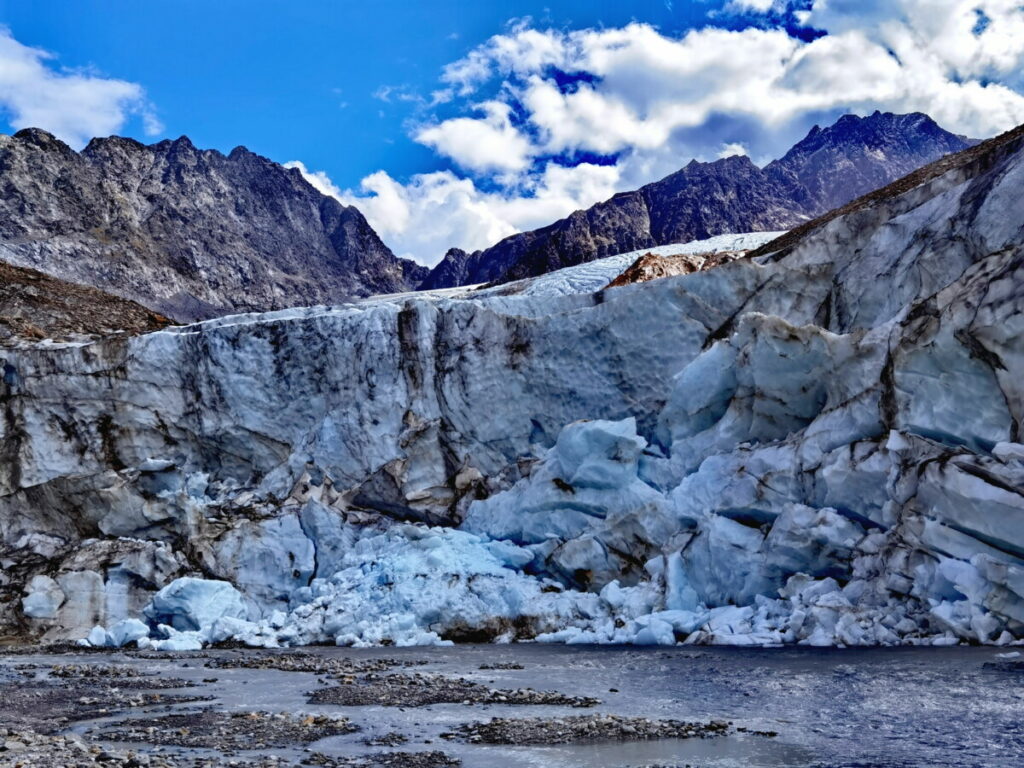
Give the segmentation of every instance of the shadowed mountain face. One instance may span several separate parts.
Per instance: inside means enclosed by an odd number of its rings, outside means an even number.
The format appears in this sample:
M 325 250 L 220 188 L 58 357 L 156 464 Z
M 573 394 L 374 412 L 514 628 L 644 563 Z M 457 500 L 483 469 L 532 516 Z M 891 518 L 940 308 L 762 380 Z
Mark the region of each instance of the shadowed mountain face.
M 226 156 L 214 150 L 197 150 L 186 137 L 147 146 L 125 138 L 95 139 L 79 154 L 43 130 L 26 129 L 12 136 L 0 136 L 0 260 L 123 296 L 182 321 L 232 313 L 336 302 L 348 297 L 406 290 L 420 282 L 426 270 L 391 253 L 359 212 L 315 191 L 296 170 L 288 170 L 239 146 Z
M 943 130 L 932 119 L 920 113 L 901 115 L 877 112 L 867 117 L 845 116 L 826 129 L 815 128 L 781 158 L 760 169 L 748 157 L 734 156 L 706 164 L 694 161 L 672 175 L 634 191 L 621 194 L 541 229 L 511 236 L 492 247 L 469 254 L 453 248 L 420 286 L 428 289 L 486 282 L 503 282 L 541 274 L 613 254 L 660 245 L 698 240 L 725 233 L 788 229 L 888 183 L 944 155 L 967 148 L 972 142 Z

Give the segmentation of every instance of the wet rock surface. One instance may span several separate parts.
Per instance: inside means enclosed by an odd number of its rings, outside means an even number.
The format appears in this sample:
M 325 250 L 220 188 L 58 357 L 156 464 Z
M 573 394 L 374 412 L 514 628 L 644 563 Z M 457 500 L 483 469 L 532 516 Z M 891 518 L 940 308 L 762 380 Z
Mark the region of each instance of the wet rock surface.
M 450 733 L 442 734 L 443 738 L 460 739 L 475 743 L 515 745 L 546 745 L 610 741 L 637 741 L 663 739 L 707 738 L 726 735 L 730 730 L 730 724 L 723 721 L 691 722 L 608 715 L 590 715 L 560 718 L 493 718 L 487 722 L 479 722 L 461 726 Z
M 576 708 L 588 708 L 600 704 L 600 700 L 592 697 L 569 696 L 559 693 L 522 688 L 509 690 L 493 689 L 478 683 L 459 678 L 418 674 L 414 675 L 370 675 L 345 679 L 342 685 L 316 690 L 309 695 L 309 702 L 315 704 L 333 704 L 345 706 L 378 706 L 419 707 L 442 703 L 463 704 L 507 704 L 568 706 Z

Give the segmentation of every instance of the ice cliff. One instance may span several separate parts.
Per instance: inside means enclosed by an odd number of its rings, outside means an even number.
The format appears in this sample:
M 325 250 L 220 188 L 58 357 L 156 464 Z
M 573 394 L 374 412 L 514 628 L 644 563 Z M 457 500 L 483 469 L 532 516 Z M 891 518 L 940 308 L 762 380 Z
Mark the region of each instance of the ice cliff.
M 1024 638 L 1024 292 L 1024 132 L 1020 129 L 934 165 L 762 247 L 751 256 L 709 270 L 601 291 L 557 273 L 523 289 L 384 299 L 342 306 L 230 317 L 132 338 L 1 350 L 0 616 L 10 632 L 181 649 L 234 637 L 260 646 L 320 642 L 359 644 L 525 639 L 574 642 L 890 644 L 1005 643 Z

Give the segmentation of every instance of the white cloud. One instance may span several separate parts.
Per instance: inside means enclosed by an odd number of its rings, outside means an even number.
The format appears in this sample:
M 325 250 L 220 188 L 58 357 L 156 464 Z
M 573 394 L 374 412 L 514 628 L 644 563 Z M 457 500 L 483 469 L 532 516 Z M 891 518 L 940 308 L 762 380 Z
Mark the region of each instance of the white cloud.
M 510 123 L 511 106 L 498 101 L 488 101 L 476 106 L 476 110 L 484 115 L 480 118 L 459 117 L 421 128 L 415 135 L 416 141 L 432 148 L 467 169 L 478 172 L 495 171 L 522 171 L 530 165 L 531 143 Z
M 0 108 L 14 128 L 37 127 L 45 129 L 78 149 L 92 137 L 109 135 L 121 129 L 131 116 L 141 116 L 145 132 L 153 136 L 164 129 L 146 100 L 144 91 L 138 84 L 82 72 L 71 72 L 55 69 L 49 64 L 55 56 L 43 50 L 26 46 L 16 41 L 8 29 L 0 27 Z
M 731 143 L 723 144 L 717 155 L 718 159 L 734 156 L 741 156 L 749 154 L 746 147 L 741 143 L 735 142 Z
M 539 33 L 531 29 L 493 38 L 452 68 L 465 91 L 481 87 L 486 71 L 493 77 L 510 77 L 503 89 L 527 110 L 527 121 L 537 130 L 539 148 L 548 151 L 589 151 L 606 153 L 657 148 L 679 130 L 701 125 L 717 114 L 750 118 L 767 125 L 781 124 L 807 112 L 833 109 L 923 111 L 941 114 L 950 129 L 989 134 L 1024 121 L 1024 97 L 990 78 L 992 74 L 1018 72 L 1024 60 L 1024 10 L 1015 1 L 902 0 L 862 18 L 820 3 L 812 8 L 808 22 L 831 33 L 806 43 L 779 29 L 724 30 L 711 27 L 693 30 L 678 38 L 665 36 L 646 24 L 631 24 L 623 28 Z M 552 65 L 592 76 L 574 89 L 566 90 L 545 69 Z M 974 33 L 979 8 L 992 20 L 983 33 Z M 523 61 L 509 60 L 510 50 L 522 53 Z
M 416 130 L 413 136 L 472 175 L 464 178 L 453 172 L 415 176 L 406 185 L 380 173 L 366 179 L 361 190 L 343 196 L 368 211 L 368 216 L 396 249 L 430 263 L 451 244 L 471 248 L 487 245 L 514 230 L 544 224 L 620 190 L 634 188 L 675 171 L 691 158 L 708 159 L 741 152 L 761 159 L 779 154 L 813 123 L 848 113 L 925 111 L 947 129 L 982 138 L 1024 122 L 1024 96 L 1018 90 L 1024 65 L 1024 9 L 1019 0 L 817 0 L 794 14 L 826 35 L 807 41 L 778 28 L 723 29 L 708 25 L 673 37 L 641 22 L 607 29 L 541 30 L 519 21 L 446 67 L 433 102 L 463 113 Z M 786 0 L 732 0 L 726 12 L 786 14 Z M 596 154 L 613 160 L 613 164 L 576 170 L 564 166 Z M 560 175 L 583 182 L 571 192 L 555 178 Z
M 550 66 L 564 66 L 566 53 L 561 34 L 550 30 L 542 31 L 531 28 L 528 20 L 520 20 L 513 23 L 508 34 L 496 35 L 461 59 L 446 66 L 441 78 L 444 83 L 457 89 L 458 95 L 467 96 L 496 73 L 521 76 L 542 70 Z
M 736 12 L 745 12 L 766 13 L 772 10 L 778 9 L 780 5 L 785 5 L 779 0 L 731 0 L 726 6 L 726 10 Z

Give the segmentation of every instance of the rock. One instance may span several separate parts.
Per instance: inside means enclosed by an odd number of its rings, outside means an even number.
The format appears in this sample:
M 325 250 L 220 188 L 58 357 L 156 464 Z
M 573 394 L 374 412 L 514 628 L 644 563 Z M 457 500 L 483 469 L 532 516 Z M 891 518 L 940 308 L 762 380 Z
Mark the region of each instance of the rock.
M 93 288 L 57 279 L 36 270 L 13 266 L 0 262 L 0 345 L 32 344 L 44 340 L 76 341 L 119 333 L 135 334 L 157 330 L 169 324 L 169 319 L 136 303 Z M 0 245 L 0 259 L 4 253 Z

